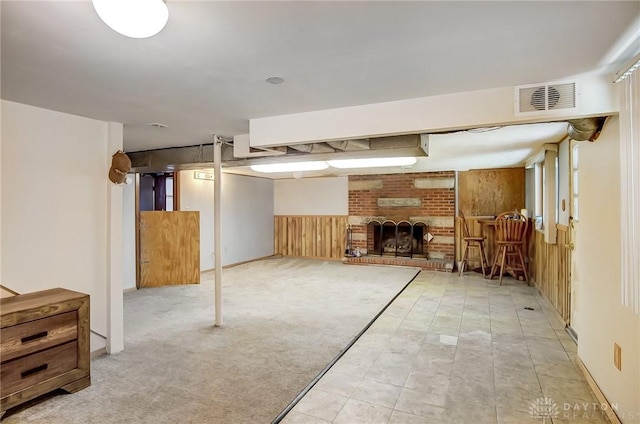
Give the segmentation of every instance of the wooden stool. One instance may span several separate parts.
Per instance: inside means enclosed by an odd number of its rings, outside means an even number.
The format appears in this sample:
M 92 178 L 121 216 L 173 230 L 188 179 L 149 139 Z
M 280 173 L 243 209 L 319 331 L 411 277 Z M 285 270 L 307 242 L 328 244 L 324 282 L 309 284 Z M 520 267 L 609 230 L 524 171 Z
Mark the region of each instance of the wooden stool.
M 468 264 L 469 249 L 473 248 L 479 250 L 481 266 L 483 277 L 487 276 L 485 269 L 489 267 L 484 246 L 485 236 L 474 236 L 470 235 L 470 231 L 463 212 L 460 210 L 460 217 L 462 224 L 463 235 L 462 239 L 465 244 L 464 252 L 460 264 L 460 271 L 459 275 L 461 276 L 464 271 L 465 264 Z
M 526 282 L 528 283 L 528 275 L 523 252 L 528 224 L 527 218 L 516 212 L 508 212 L 499 215 L 496 219 L 496 244 L 498 248 L 494 258 L 489 278 L 492 279 L 497 268 L 499 258 L 500 260 L 500 273 L 499 284 L 501 285 L 504 271 L 509 270 L 516 276 L 518 271 L 522 271 Z

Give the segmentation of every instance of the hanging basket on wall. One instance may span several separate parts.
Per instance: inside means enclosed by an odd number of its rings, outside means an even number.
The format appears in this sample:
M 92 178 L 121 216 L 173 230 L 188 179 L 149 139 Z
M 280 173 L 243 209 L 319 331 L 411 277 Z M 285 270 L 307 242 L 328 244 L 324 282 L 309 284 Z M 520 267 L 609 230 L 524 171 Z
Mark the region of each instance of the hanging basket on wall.
M 108 176 L 110 181 L 116 184 L 120 184 L 124 183 L 127 175 L 131 168 L 131 161 L 127 155 L 119 149 L 112 157 L 112 164 Z

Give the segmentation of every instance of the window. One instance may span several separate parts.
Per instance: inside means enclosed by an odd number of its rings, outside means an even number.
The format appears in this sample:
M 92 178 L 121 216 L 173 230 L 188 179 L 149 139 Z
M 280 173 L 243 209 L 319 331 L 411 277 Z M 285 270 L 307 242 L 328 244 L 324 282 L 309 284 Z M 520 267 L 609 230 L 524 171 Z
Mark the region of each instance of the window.
M 166 207 L 166 211 L 174 211 L 174 180 L 173 176 L 168 176 L 165 181 L 165 195 L 166 201 L 165 205 Z
M 536 227 L 537 229 L 541 229 L 543 224 L 543 198 L 544 176 L 543 162 L 537 162 L 534 167 L 535 190 L 534 199 L 534 212 Z
M 556 242 L 557 233 L 556 224 L 558 221 L 559 211 L 557 206 L 558 202 L 559 181 L 558 170 L 559 165 L 557 151 L 558 145 L 546 144 L 543 149 L 528 162 L 528 166 L 534 166 L 534 178 L 535 182 L 534 195 L 535 228 L 544 232 L 545 242 L 553 244 Z

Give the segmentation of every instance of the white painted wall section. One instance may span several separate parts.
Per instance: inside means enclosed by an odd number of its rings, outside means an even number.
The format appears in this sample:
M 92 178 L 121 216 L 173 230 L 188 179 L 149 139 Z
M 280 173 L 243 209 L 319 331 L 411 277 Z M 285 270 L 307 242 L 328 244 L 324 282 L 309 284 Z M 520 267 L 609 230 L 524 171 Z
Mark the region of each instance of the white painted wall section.
M 136 231 L 135 224 L 135 184 L 136 174 L 130 174 L 127 176 L 133 180 L 131 184 L 123 186 L 123 208 L 122 212 L 123 218 L 123 290 L 136 289 L 136 256 L 135 235 Z
M 578 110 L 567 112 L 544 112 L 533 115 L 514 116 L 514 87 L 505 87 L 397 101 L 261 118 L 250 119 L 250 142 L 252 147 L 262 147 L 320 141 L 439 131 L 516 123 L 535 122 L 612 114 L 618 111 L 617 91 L 613 90 L 608 75 L 585 74 L 562 79 L 578 81 L 582 95 L 578 98 L 580 106 Z
M 274 184 L 274 215 L 348 215 L 348 177 L 329 177 L 327 178 L 316 178 L 276 180 Z
M 214 269 L 214 259 L 213 255 L 214 247 L 214 228 L 213 224 L 214 208 L 214 182 L 210 180 L 194 179 L 194 171 L 180 171 L 180 209 L 184 211 L 200 211 L 200 267 L 201 271 Z M 213 172 L 213 170 L 206 170 L 206 172 Z
M 223 254 L 222 259 L 223 265 L 233 264 L 262 257 L 273 255 L 274 251 L 274 185 L 272 180 L 231 174 L 223 174 L 222 183 L 222 244 Z
M 222 180 L 222 256 L 223 266 L 267 256 L 273 255 L 274 185 L 273 180 L 222 173 Z M 210 270 L 214 268 L 214 181 L 194 179 L 194 171 L 181 171 L 180 176 L 181 210 L 200 210 L 200 246 L 201 270 Z
M 0 243 L 2 250 L 2 283 L 21 293 L 60 287 L 87 293 L 91 296 L 91 329 L 102 335 L 108 335 L 109 318 L 107 297 L 111 288 L 117 288 L 118 273 L 120 258 L 111 258 L 111 247 L 121 253 L 122 247 L 114 244 L 122 233 L 121 219 L 111 216 L 110 197 L 116 208 L 118 193 L 112 193 L 107 176 L 111 158 L 110 146 L 118 143 L 118 126 L 121 134 L 121 124 L 110 123 L 52 111 L 12 102 L 2 101 L 2 154 L 1 159 L 2 231 Z M 107 346 L 100 336 L 91 335 L 91 351 Z M 122 295 L 121 284 L 118 295 Z
M 619 122 L 617 116 L 609 119 L 597 141 L 593 143 L 583 141 L 579 145 L 580 167 L 579 177 L 580 205 L 579 240 L 576 246 L 579 291 L 575 300 L 576 310 L 572 326 L 576 329 L 579 339 L 578 354 L 611 404 L 618 404 L 618 414 L 623 423 L 638 423 L 640 408 L 640 316 L 622 305 L 620 277 L 620 212 L 619 195 L 620 191 L 619 174 Z M 613 343 L 618 343 L 622 348 L 622 370 L 618 372 L 613 363 Z

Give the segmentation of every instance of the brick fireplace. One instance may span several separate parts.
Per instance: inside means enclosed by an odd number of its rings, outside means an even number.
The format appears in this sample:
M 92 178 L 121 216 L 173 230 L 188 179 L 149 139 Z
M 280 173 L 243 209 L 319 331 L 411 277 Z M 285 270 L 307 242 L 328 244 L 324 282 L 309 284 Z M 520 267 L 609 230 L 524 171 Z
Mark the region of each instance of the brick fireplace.
M 439 172 L 354 176 L 349 176 L 349 222 L 352 232 L 352 249 L 358 249 L 363 256 L 346 258 L 348 262 L 359 263 L 375 263 L 420 266 L 426 269 L 452 269 L 454 256 L 455 179 L 453 171 Z

